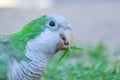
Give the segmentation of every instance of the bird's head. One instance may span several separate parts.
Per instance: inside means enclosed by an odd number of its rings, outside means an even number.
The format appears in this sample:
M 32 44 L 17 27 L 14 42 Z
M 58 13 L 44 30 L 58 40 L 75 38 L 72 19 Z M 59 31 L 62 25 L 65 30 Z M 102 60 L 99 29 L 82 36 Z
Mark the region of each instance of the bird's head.
M 18 45 L 18 49 L 19 48 L 22 50 L 20 51 L 24 50 L 25 47 L 26 49 L 26 45 L 29 50 L 32 46 L 33 48 L 31 49 L 35 49 L 37 52 L 39 48 L 41 50 L 45 49 L 44 50 L 46 49 L 47 51 L 47 49 L 52 52 L 53 52 L 61 50 L 68 49 L 70 46 L 72 42 L 72 34 L 71 32 L 72 28 L 70 23 L 68 23 L 68 21 L 63 17 L 59 15 L 53 14 L 47 14 L 49 15 L 44 15 L 38 18 L 31 21 L 31 22 L 24 26 L 22 30 L 18 33 L 13 36 L 14 39 L 14 43 Z M 18 42 L 19 39 L 19 44 Z M 42 49 L 40 48 L 44 48 Z
M 46 19 L 44 26 L 43 35 L 45 38 L 43 39 L 47 39 L 44 41 L 49 42 L 46 44 L 50 44 L 49 43 L 54 46 L 55 46 L 56 50 L 61 50 L 68 49 L 70 46 L 72 42 L 72 31 L 71 33 L 72 27 L 70 23 L 68 23 L 68 21 L 62 16 L 53 14 L 50 14 L 42 16 L 43 17 Z

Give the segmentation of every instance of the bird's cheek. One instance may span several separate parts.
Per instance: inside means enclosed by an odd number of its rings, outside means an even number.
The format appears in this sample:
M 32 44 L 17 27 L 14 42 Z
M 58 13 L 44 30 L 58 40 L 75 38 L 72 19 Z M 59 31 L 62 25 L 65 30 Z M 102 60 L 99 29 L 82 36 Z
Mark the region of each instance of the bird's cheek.
M 59 50 L 64 50 L 65 49 L 64 46 L 64 42 L 61 41 L 57 43 L 59 44 L 56 45 L 56 49 Z

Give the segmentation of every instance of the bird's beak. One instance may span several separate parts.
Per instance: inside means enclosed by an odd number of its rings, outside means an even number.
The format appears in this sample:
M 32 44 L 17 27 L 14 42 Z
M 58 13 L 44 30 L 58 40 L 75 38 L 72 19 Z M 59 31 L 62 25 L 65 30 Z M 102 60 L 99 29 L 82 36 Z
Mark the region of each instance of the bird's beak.
M 61 40 L 57 45 L 57 50 L 62 50 L 69 49 L 72 43 L 72 38 L 73 40 L 72 35 L 72 31 L 70 30 L 67 30 L 63 31 L 60 35 Z

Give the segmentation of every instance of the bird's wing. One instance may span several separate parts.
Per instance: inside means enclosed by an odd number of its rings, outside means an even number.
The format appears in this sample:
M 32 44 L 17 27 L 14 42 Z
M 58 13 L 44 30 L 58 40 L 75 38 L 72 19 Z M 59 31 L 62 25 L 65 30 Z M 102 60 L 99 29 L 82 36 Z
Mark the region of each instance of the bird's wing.
M 12 54 L 14 49 L 13 48 L 10 42 L 10 40 L 9 35 L 0 35 L 0 55 L 11 55 Z
M 14 57 L 15 58 L 17 59 L 15 60 L 27 60 L 27 59 L 24 53 L 23 53 L 20 51 L 22 50 L 17 47 L 16 46 L 12 40 L 11 42 L 11 36 L 9 35 L 1 35 L 0 38 L 0 55 L 6 55 L 10 58 Z M 16 43 L 18 43 L 22 42 L 18 40 L 18 42 Z M 22 46 L 21 45 L 21 47 L 22 47 Z
M 19 61 L 20 60 L 29 60 L 25 58 L 27 57 L 23 56 L 23 55 L 19 49 L 14 45 L 12 44 L 15 44 L 11 41 L 10 36 L 11 35 L 0 35 L 0 80 L 6 80 L 7 76 L 7 68 L 9 63 L 12 59 L 13 58 L 14 58 Z
M 8 48 L 8 45 L 9 43 L 8 36 L 2 35 L 0 35 L 0 80 L 6 80 L 7 76 L 7 63 L 9 60 L 9 58 L 7 54 L 6 55 L 7 51 L 9 54 L 10 50 L 9 52 L 7 48 Z

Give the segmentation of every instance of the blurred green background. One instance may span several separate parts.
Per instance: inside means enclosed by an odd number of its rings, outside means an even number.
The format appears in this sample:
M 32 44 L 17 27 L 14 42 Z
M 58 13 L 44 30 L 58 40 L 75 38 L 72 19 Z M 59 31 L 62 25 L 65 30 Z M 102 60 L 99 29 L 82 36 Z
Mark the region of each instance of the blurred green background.
M 84 51 L 79 51 L 73 50 L 70 52 L 69 57 L 65 57 L 61 62 L 57 62 L 57 61 L 60 56 L 62 52 L 61 52 L 57 54 L 48 62 L 48 66 L 45 72 L 45 74 L 43 74 L 42 80 L 120 80 L 120 62 L 119 64 L 120 56 L 120 36 L 119 38 L 120 30 L 120 0 L 0 0 L 0 33 L 11 33 L 19 30 L 27 23 L 31 20 L 42 15 L 51 13 L 58 14 L 62 15 L 67 18 L 70 23 L 71 23 L 73 27 L 73 31 L 74 43 L 78 46 L 84 49 L 82 50 Z

